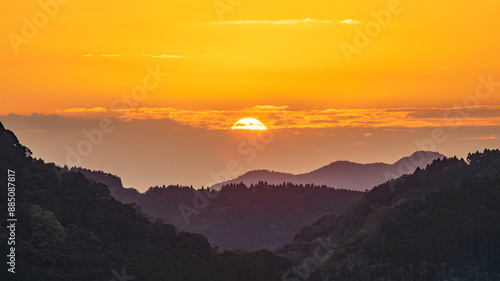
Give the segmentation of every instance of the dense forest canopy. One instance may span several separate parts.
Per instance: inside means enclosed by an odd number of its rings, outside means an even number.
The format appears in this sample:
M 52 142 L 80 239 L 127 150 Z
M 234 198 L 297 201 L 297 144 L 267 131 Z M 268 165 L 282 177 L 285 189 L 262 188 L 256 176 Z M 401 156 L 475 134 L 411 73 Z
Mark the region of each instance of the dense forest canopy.
M 16 273 L 12 274 L 3 269 L 0 274 L 0 280 L 30 280 L 65 281 L 69 280 L 90 281 L 100 280 L 108 281 L 118 277 L 136 280 L 173 280 L 214 280 L 280 280 L 283 271 L 290 267 L 290 263 L 285 259 L 274 256 L 271 252 L 264 250 L 250 252 L 238 251 L 218 251 L 210 246 L 206 238 L 201 235 L 179 231 L 175 226 L 159 222 L 151 223 L 135 208 L 130 205 L 120 203 L 111 196 L 106 186 L 89 180 L 80 173 L 66 172 L 53 164 L 47 164 L 41 160 L 32 158 L 29 149 L 21 145 L 13 133 L 4 129 L 0 122 L 0 170 L 5 172 L 9 169 L 16 172 L 16 215 L 19 222 L 16 228 Z M 1 191 L 0 210 L 7 210 L 7 191 Z M 7 253 L 7 243 L 1 243 L 1 253 Z M 1 221 L 7 221 L 6 212 L 1 211 Z
M 339 214 L 350 204 L 362 196 L 362 192 L 309 184 L 294 184 L 286 181 L 280 184 L 269 184 L 262 181 L 248 186 L 242 183 L 233 183 L 224 185 L 221 190 L 207 189 L 196 190 L 192 186 L 166 185 L 150 187 L 143 195 L 134 189 L 123 188 L 120 178 L 100 171 L 92 171 L 80 168 L 73 168 L 69 170 L 81 172 L 89 178 L 107 185 L 112 195 L 123 203 L 132 203 L 152 221 L 159 219 L 165 222 L 175 224 L 180 230 L 202 234 L 208 238 L 210 243 L 220 249 L 245 249 L 249 250 L 265 248 L 272 250 L 291 240 L 296 232 L 326 213 L 335 213 Z
M 298 252 L 302 254 L 295 262 L 299 263 L 315 244 L 315 239 L 328 237 L 337 245 L 328 258 L 317 262 L 315 270 L 310 276 L 310 280 L 323 280 L 328 277 L 334 280 L 416 280 L 422 275 L 430 280 L 497 280 L 500 272 L 500 193 L 500 150 L 486 150 L 482 152 L 470 153 L 466 159 L 449 158 L 435 161 L 423 170 L 419 169 L 414 173 L 378 186 L 364 195 L 361 199 L 348 208 L 345 214 L 340 216 L 324 216 L 311 225 L 302 229 L 295 237 L 293 242 L 282 247 L 277 252 L 285 256 L 292 257 Z

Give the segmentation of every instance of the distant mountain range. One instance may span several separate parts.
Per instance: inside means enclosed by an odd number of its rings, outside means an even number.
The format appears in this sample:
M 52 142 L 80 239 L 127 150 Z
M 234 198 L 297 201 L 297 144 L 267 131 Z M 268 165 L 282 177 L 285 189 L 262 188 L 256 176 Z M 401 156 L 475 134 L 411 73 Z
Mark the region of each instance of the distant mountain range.
M 172 186 L 152 187 L 145 194 L 123 187 L 119 178 L 101 171 L 68 170 L 32 157 L 29 149 L 21 145 L 15 135 L 0 124 L 0 169 L 7 172 L 9 192 L 0 192 L 0 209 L 10 211 L 0 213 L 0 219 L 5 221 L 13 216 L 20 222 L 9 222 L 8 230 L 15 239 L 15 246 L 0 242 L 0 251 L 9 254 L 8 268 L 16 271 L 15 275 L 5 270 L 0 272 L 0 280 L 81 280 L 85 281 L 136 280 L 188 281 L 192 280 L 263 281 L 291 280 L 318 281 L 352 281 L 423 280 L 498 280 L 500 264 L 500 149 L 469 153 L 466 159 L 451 158 L 437 159 L 423 169 L 419 167 L 411 174 L 405 172 L 425 159 L 420 152 L 397 162 L 382 175 L 389 177 L 399 172 L 405 175 L 376 186 L 367 192 L 351 191 L 308 184 L 270 184 L 263 181 L 249 186 L 240 183 L 224 185 L 220 191 L 195 190 L 191 187 Z M 250 251 L 220 251 L 217 245 L 253 247 L 263 244 L 275 246 L 301 225 L 306 225 L 295 236 L 273 253 L 266 250 Z M 181 205 L 191 214 L 186 227 L 211 236 L 208 240 L 202 235 L 179 231 L 175 226 L 162 221 L 178 219 Z M 110 193 L 133 203 L 124 205 L 111 197 Z
M 228 280 L 249 281 L 279 281 L 284 271 L 293 265 L 285 259 L 278 257 L 266 250 L 248 252 L 242 251 L 219 251 L 211 246 L 203 235 L 179 231 L 176 227 L 157 220 L 152 224 L 135 205 L 123 204 L 112 198 L 107 187 L 87 178 L 78 172 L 70 172 L 55 165 L 31 157 L 31 151 L 20 144 L 16 136 L 0 124 L 0 170 L 4 173 L 2 181 L 5 188 L 0 193 L 0 219 L 5 222 L 10 219 L 0 231 L 0 251 L 4 257 L 0 280 L 81 281 L 133 280 L 138 281 L 191 281 L 195 280 L 214 281 Z M 114 179 L 103 174 L 103 178 Z
M 80 172 L 88 178 L 108 186 L 111 195 L 123 203 L 135 203 L 152 220 L 158 218 L 175 225 L 181 230 L 203 234 L 213 245 L 223 249 L 232 249 L 236 248 L 249 250 L 261 248 L 274 249 L 292 239 L 293 235 L 299 231 L 302 226 L 309 224 L 325 213 L 341 214 L 345 207 L 361 197 L 360 190 L 370 189 L 377 185 L 405 174 L 411 174 L 418 168 L 424 168 L 434 160 L 444 158 L 442 154 L 435 152 L 418 151 L 407 157 L 402 158 L 394 164 L 375 163 L 369 164 L 361 164 L 344 161 L 338 161 L 309 173 L 297 175 L 262 170 L 250 172 L 234 180 L 222 183 L 211 188 L 211 192 L 229 187 L 225 192 L 219 192 L 218 197 L 209 201 L 210 205 L 197 215 L 192 215 L 187 225 L 179 207 L 183 204 L 191 207 L 197 191 L 190 187 L 174 186 L 152 187 L 143 194 L 132 188 L 124 188 L 120 178 L 112 174 L 80 168 L 71 168 L 71 172 Z M 327 185 L 336 189 L 326 188 Z
M 132 188 L 123 188 L 120 178 L 112 174 L 80 168 L 71 168 L 70 172 L 79 172 L 88 178 L 100 183 L 107 185 L 111 195 L 123 203 L 130 203 L 136 206 L 153 222 L 158 218 L 167 223 L 173 224 L 181 230 L 190 232 L 199 233 L 207 237 L 211 244 L 221 249 L 240 249 L 251 250 L 264 248 L 275 249 L 292 239 L 294 234 L 298 232 L 303 226 L 311 223 L 316 219 L 326 213 L 335 213 L 340 214 L 347 206 L 361 197 L 362 192 L 330 188 L 324 186 L 284 184 L 271 185 L 261 181 L 251 187 L 240 184 L 227 184 L 219 191 L 196 190 L 191 187 L 183 186 L 155 186 L 142 193 Z M 193 209 L 195 197 L 201 205 L 206 199 L 207 205 L 199 210 Z
M 294 174 L 278 172 L 266 170 L 257 170 L 249 172 L 232 180 L 213 185 L 211 188 L 218 190 L 224 185 L 238 183 L 243 183 L 248 186 L 263 181 L 269 184 L 280 184 L 284 183 L 324 185 L 337 188 L 348 189 L 362 191 L 370 189 L 391 179 L 395 179 L 405 174 L 411 174 L 418 168 L 422 169 L 433 162 L 436 159 L 442 159 L 446 156 L 436 152 L 426 151 L 417 151 L 410 156 L 404 157 L 392 164 L 380 163 L 375 163 L 363 164 L 346 161 L 337 161 L 316 170 L 302 174 Z

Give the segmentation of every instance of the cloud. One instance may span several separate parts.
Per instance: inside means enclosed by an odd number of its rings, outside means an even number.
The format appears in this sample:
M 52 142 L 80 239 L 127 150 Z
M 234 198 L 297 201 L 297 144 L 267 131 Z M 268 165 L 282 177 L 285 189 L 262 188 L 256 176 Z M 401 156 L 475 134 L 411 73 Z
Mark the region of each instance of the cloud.
M 13 126 L 17 130 L 26 132 L 33 131 L 68 131 L 75 130 L 76 127 L 85 127 L 95 126 L 95 124 L 99 124 L 100 118 L 89 117 L 91 118 L 77 118 L 75 113 L 71 113 L 70 116 L 65 116 L 54 114 L 47 115 L 43 114 L 34 113 L 30 115 L 20 115 L 16 114 L 0 115 L 0 121 Z M 88 117 L 93 113 L 89 114 L 84 112 L 80 112 L 84 117 Z
M 93 108 L 73 108 L 62 110 L 63 112 L 72 113 L 78 113 L 83 112 L 81 113 L 90 112 L 106 112 L 107 110 L 106 108 L 102 107 L 95 107 Z
M 151 57 L 156 58 L 181 58 L 185 56 L 176 55 L 172 55 L 162 54 L 160 55 L 151 55 Z
M 308 122 L 311 124 L 322 124 L 333 123 L 337 123 L 340 121 L 336 120 L 330 120 L 324 119 L 320 119 L 318 120 L 312 120 Z
M 494 140 L 499 139 L 499 137 L 495 135 L 489 135 L 491 136 L 486 136 L 470 137 L 462 138 L 458 138 L 458 140 Z
M 157 55 L 143 54 L 139 55 L 121 54 L 85 54 L 84 57 L 136 57 L 155 58 L 182 58 L 185 56 L 177 55 L 161 54 Z
M 335 23 L 330 20 L 314 19 L 307 18 L 305 19 L 294 19 L 272 20 L 248 20 L 226 21 L 216 21 L 211 24 L 221 24 L 242 25 L 278 25 L 301 26 L 310 26 L 319 27 L 318 24 L 330 24 Z
M 269 128 L 336 128 L 340 127 L 403 128 L 438 127 L 465 126 L 500 126 L 500 113 L 495 106 L 486 106 L 455 108 L 397 108 L 363 109 L 332 109 L 292 110 L 288 106 L 258 105 L 249 108 L 230 110 L 189 110 L 166 107 L 162 108 L 152 108 L 146 107 L 122 109 L 108 109 L 100 107 L 92 108 L 73 108 L 56 111 L 61 114 L 68 116 L 99 116 L 99 114 L 119 118 L 126 121 L 135 120 L 158 119 L 171 119 L 181 124 L 193 127 L 212 129 L 217 130 L 230 128 L 237 120 L 249 117 L 256 118 Z M 460 118 L 460 113 L 468 113 Z
M 411 112 L 407 115 L 410 117 L 417 118 L 457 118 L 466 117 L 470 115 L 476 117 L 487 118 L 500 117 L 500 106 L 497 105 L 493 106 L 487 105 L 485 106 L 457 107 L 445 108 L 407 108 Z
M 19 130 L 15 132 L 19 134 L 28 133 L 45 133 L 48 131 L 42 130 Z
M 331 20 L 315 19 L 306 18 L 304 19 L 293 19 L 271 20 L 248 20 L 226 21 L 216 21 L 211 24 L 221 24 L 244 25 L 279 25 L 302 26 L 310 26 L 319 27 L 319 25 L 332 24 L 338 23 L 339 24 L 359 24 L 362 22 L 355 20 L 351 19 L 347 19 L 339 21 L 335 20 Z
M 264 105 L 258 105 L 253 107 L 250 109 L 263 110 L 283 110 L 288 108 L 290 106 L 282 106 Z
M 332 21 L 328 20 L 323 20 L 306 18 L 301 20 L 295 19 L 273 20 L 249 20 L 227 21 L 219 21 L 219 23 L 230 24 L 262 24 L 281 25 L 293 25 L 309 23 L 317 24 L 320 23 L 332 23 Z
M 340 21 L 340 23 L 345 24 L 359 24 L 362 22 L 355 20 L 351 19 L 348 19 Z

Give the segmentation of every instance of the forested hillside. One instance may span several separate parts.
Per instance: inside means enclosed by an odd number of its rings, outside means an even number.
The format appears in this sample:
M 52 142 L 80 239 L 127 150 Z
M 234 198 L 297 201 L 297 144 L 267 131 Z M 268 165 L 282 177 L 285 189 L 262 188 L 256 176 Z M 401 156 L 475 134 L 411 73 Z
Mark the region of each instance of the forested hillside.
M 13 132 L 4 129 L 0 122 L 0 166 L 2 187 L 0 202 L 1 219 L 4 223 L 7 218 L 7 178 L 15 178 L 9 181 L 15 184 L 15 245 L 8 247 L 15 247 L 15 274 L 6 271 L 6 253 L 10 252 L 3 236 L 1 237 L 2 268 L 0 280 L 27 280 L 58 281 L 77 280 L 81 281 L 110 280 L 176 280 L 218 280 L 281 280 L 282 272 L 290 266 L 289 262 L 265 250 L 251 252 L 235 251 L 220 252 L 212 248 L 205 237 L 201 235 L 178 231 L 173 225 L 149 222 L 139 211 L 129 205 L 123 204 L 114 199 L 104 185 L 90 181 L 80 173 L 71 173 L 65 172 L 53 164 L 46 164 L 41 159 L 32 159 L 30 150 L 20 144 Z M 15 176 L 7 176 L 8 170 L 14 172 Z
M 284 246 L 277 252 L 299 263 L 309 255 L 314 247 L 318 238 L 329 239 L 334 248 L 326 259 L 316 262 L 309 280 L 413 280 L 424 278 L 431 280 L 497 280 L 500 269 L 500 150 L 486 150 L 482 153 L 477 152 L 469 155 L 466 160 L 454 158 L 435 161 L 424 170 L 417 169 L 415 173 L 376 187 L 347 210 L 345 215 L 323 217 L 296 235 L 293 243 Z
M 67 170 L 31 157 L 31 151 L 19 143 L 15 135 L 0 124 L 0 170 L 4 171 L 3 184 L 6 188 L 0 194 L 0 208 L 8 211 L 7 198 L 15 198 L 15 274 L 10 275 L 8 280 L 153 280 L 301 280 L 320 281 L 445 280 L 498 280 L 500 270 L 500 150 L 490 150 L 469 154 L 467 159 L 448 158 L 434 161 L 424 169 L 380 185 L 365 193 L 329 188 L 325 186 L 259 183 L 255 185 L 229 184 L 219 192 L 179 186 L 152 187 L 143 195 L 132 189 L 123 189 L 117 177 L 100 172 Z M 281 247 L 276 252 L 281 258 L 266 250 L 252 251 L 220 251 L 202 235 L 180 231 L 174 226 L 162 221 L 176 221 L 186 228 L 207 233 L 223 247 L 231 247 L 237 243 L 249 248 L 262 244 L 274 247 L 285 237 L 293 236 L 290 231 L 315 218 L 321 217 L 297 233 L 292 242 Z M 140 199 L 137 204 L 122 204 L 112 197 L 110 192 L 132 200 Z M 1 253 L 11 253 L 0 230 Z M 107 186 L 88 179 L 92 173 L 98 176 Z M 9 213 L 3 210 L 0 218 L 5 222 Z M 0 273 L 1 281 L 9 273 L 5 270 Z M 8 196 L 8 181 L 12 189 Z
M 224 249 L 245 249 L 249 250 L 265 248 L 274 249 L 293 239 L 293 235 L 305 225 L 312 223 L 316 218 L 327 213 L 340 213 L 350 204 L 361 197 L 361 192 L 308 184 L 304 185 L 297 185 L 289 183 L 283 183 L 278 185 L 261 182 L 247 186 L 243 184 L 227 184 L 219 191 L 203 189 L 199 190 L 186 186 L 157 186 L 149 188 L 143 195 L 132 188 L 123 188 L 119 177 L 99 171 L 94 171 L 78 168 L 74 168 L 69 171 L 79 171 L 88 177 L 108 186 L 112 195 L 124 203 L 132 203 L 153 221 L 158 218 L 165 222 L 173 224 L 181 230 L 202 234 L 207 237 L 212 245 Z
M 255 185 L 233 184 L 224 186 L 220 192 L 212 191 L 210 196 L 206 196 L 206 201 L 197 202 L 202 208 L 191 210 L 194 206 L 195 190 L 184 189 L 184 193 L 176 187 L 160 188 L 152 188 L 146 192 L 144 197 L 140 202 L 143 211 L 149 215 L 156 217 L 160 217 L 184 230 L 204 234 L 214 246 L 224 249 L 238 248 L 243 249 L 257 249 L 262 248 L 275 249 L 293 238 L 294 234 L 304 226 L 312 222 L 318 217 L 327 213 L 340 213 L 350 204 L 361 197 L 361 192 L 330 188 L 325 186 L 303 185 L 296 185 L 289 183 L 285 183 L 278 185 L 269 185 L 263 181 Z M 182 201 L 172 202 L 174 196 L 180 197 L 185 196 Z

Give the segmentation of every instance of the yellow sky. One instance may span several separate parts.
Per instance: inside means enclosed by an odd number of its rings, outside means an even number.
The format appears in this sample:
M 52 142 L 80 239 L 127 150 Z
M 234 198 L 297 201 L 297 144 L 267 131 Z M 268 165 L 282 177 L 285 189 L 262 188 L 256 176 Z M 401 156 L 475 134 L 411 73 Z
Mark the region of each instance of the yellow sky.
M 42 0 L 49 8 L 43 8 L 36 0 L 10 1 L 0 12 L 0 32 L 4 37 L 0 44 L 0 90 L 2 98 L 0 114 L 59 113 L 72 108 L 110 108 L 113 102 L 142 84 L 148 67 L 170 73 L 148 92 L 145 98 L 135 103 L 138 108 L 172 108 L 178 111 L 241 110 L 259 105 L 287 106 L 296 111 L 360 108 L 371 109 L 417 107 L 422 108 L 463 106 L 463 102 L 475 91 L 480 76 L 492 75 L 494 81 L 500 81 L 500 37 L 495 34 L 500 28 L 498 17 L 500 2 L 488 0 L 468 1 L 441 1 L 419 0 L 395 2 L 391 0 L 362 1 L 234 0 L 221 2 L 234 4 L 232 8 L 218 13 L 212 0 L 152 1 Z M 392 18 L 372 33 L 366 46 L 356 47 L 357 30 L 364 30 L 375 22 L 374 13 L 387 15 L 387 10 Z M 499 95 L 492 95 L 487 99 L 479 105 L 497 105 L 500 101 Z M 347 44 L 359 50 L 347 58 L 341 47 Z M 26 28 L 26 21 L 35 24 L 34 29 Z

